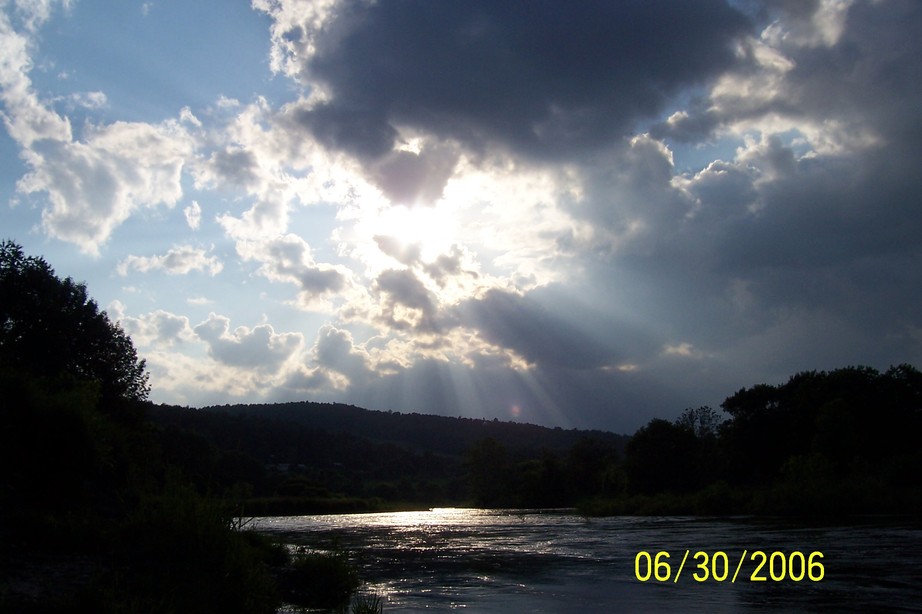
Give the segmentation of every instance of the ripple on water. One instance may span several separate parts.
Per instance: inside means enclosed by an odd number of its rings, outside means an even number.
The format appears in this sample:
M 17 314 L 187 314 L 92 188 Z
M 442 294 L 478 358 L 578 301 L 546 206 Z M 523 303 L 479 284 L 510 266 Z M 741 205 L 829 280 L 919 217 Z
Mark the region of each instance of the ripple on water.
M 386 597 L 388 610 L 406 612 L 440 610 L 562 612 L 609 611 L 783 611 L 919 611 L 922 595 L 918 571 L 922 566 L 922 529 L 917 522 L 879 522 L 848 526 L 812 526 L 748 519 L 706 519 L 687 517 L 621 517 L 586 520 L 566 511 L 471 510 L 450 508 L 419 512 L 266 518 L 257 519 L 255 528 L 289 544 L 321 548 L 338 547 L 350 552 L 366 583 L 364 589 Z M 678 583 L 639 582 L 634 576 L 634 558 L 639 550 L 668 551 L 679 557 L 687 550 L 724 551 L 732 558 L 745 550 L 823 552 L 827 577 L 821 582 L 750 583 L 747 578 L 754 565 L 744 567 L 740 582 L 694 582 L 691 562 Z

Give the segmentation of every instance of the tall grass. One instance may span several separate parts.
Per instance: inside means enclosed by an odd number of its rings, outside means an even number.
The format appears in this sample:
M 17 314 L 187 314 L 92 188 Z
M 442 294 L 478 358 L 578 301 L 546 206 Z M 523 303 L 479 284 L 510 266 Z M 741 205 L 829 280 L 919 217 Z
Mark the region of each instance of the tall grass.
M 356 595 L 352 602 L 350 610 L 351 614 L 381 614 L 383 611 L 383 601 L 381 597 L 375 593 L 371 595 Z
M 197 495 L 191 488 L 169 479 L 165 490 L 161 495 L 144 497 L 137 508 L 116 532 L 116 567 L 112 574 L 103 580 L 100 595 L 100 610 L 116 613 L 245 613 L 249 614 L 274 613 L 279 603 L 275 582 L 269 573 L 266 564 L 272 554 L 270 544 L 256 535 L 233 530 L 231 517 L 220 502 Z
M 344 610 L 349 604 L 352 596 L 361 583 L 356 569 L 350 562 L 346 554 L 340 551 L 330 552 L 302 552 L 294 554 L 291 566 L 281 576 L 280 585 L 284 599 L 294 605 L 331 610 Z

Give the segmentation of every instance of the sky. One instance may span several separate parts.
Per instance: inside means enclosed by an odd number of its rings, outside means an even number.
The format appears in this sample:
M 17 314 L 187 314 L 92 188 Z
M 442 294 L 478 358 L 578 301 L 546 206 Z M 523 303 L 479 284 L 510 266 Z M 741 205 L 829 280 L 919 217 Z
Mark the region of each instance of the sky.
M 918 0 L 635 0 L 586 2 L 481 0 L 459 2 L 339 0 L 176 1 L 0 0 L 0 234 L 87 286 L 90 295 L 130 336 L 149 370 L 153 402 L 192 406 L 305 400 L 342 402 L 370 408 L 632 432 L 655 417 L 674 418 L 686 408 L 718 404 L 743 386 L 781 383 L 798 371 L 922 363 L 922 7 Z

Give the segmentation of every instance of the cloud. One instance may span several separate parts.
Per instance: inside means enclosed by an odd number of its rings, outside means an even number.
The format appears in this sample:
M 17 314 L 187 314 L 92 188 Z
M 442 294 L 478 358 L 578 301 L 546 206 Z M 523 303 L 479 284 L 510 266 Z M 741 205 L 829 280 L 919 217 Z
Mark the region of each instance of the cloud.
M 127 315 L 125 305 L 116 300 L 107 310 L 131 337 L 150 373 L 155 398 L 172 403 L 185 403 L 199 406 L 226 402 L 232 399 L 253 399 L 284 400 L 303 399 L 305 394 L 330 393 L 341 383 L 322 368 L 306 366 L 301 333 L 276 333 L 270 325 L 262 324 L 252 328 L 239 327 L 231 331 L 229 318 L 211 313 L 205 321 L 192 328 L 188 317 L 160 309 L 136 316 Z M 198 349 L 205 349 L 207 356 L 198 355 Z
M 142 347 L 158 388 L 180 400 L 329 398 L 384 408 L 506 417 L 517 406 L 524 420 L 627 429 L 689 406 L 718 403 L 727 392 L 760 381 L 781 381 L 796 369 L 922 361 L 918 305 L 922 303 L 922 217 L 917 212 L 922 158 L 922 5 L 914 1 L 791 0 L 528 3 L 476 1 L 446 5 L 414 0 L 396 3 L 343 0 L 255 0 L 251 6 L 269 17 L 272 70 L 293 80 L 281 105 L 257 95 L 247 102 L 217 96 L 211 107 L 194 110 L 178 100 L 179 117 L 157 123 L 72 121 L 104 97 L 104 93 L 44 96 L 30 81 L 38 29 L 58 3 L 7 3 L 0 17 L 0 92 L 3 120 L 29 171 L 16 188 L 36 205 L 43 233 L 96 253 L 132 215 L 220 233 L 237 247 L 233 254 L 174 244 L 122 259 L 117 272 L 207 273 L 241 283 L 248 307 L 264 303 L 272 318 L 289 317 L 291 305 L 311 312 L 299 329 L 279 334 L 268 323 L 232 329 L 230 312 L 191 326 L 186 316 L 163 310 L 120 319 Z M 199 292 L 216 303 L 241 299 L 224 285 Z M 151 215 L 148 209 L 182 203 L 184 217 Z M 270 281 L 257 296 L 239 273 Z M 216 225 L 200 228 L 205 201 L 216 213 Z
M 6 11 L 0 12 L 0 90 L 0 96 L 5 108 L 2 118 L 9 135 L 27 149 L 36 141 L 44 139 L 67 141 L 71 140 L 71 127 L 69 122 L 41 103 L 34 91 L 28 75 L 33 65 L 30 55 L 35 31 L 50 15 L 51 3 L 20 3 L 12 14 L 21 18 L 21 27 L 18 32 L 10 15 Z
M 336 389 L 338 382 L 331 378 L 328 373 L 321 369 L 317 368 L 310 369 L 303 366 L 300 366 L 290 372 L 278 388 L 278 400 L 303 400 L 307 394 L 315 395 L 319 392 L 327 392 Z
M 310 245 L 297 235 L 288 234 L 271 240 L 259 241 L 239 241 L 237 245 L 238 254 L 245 260 L 254 260 L 262 263 L 258 270 L 259 274 L 272 281 L 294 284 L 299 287 L 298 304 L 304 309 L 315 309 L 323 306 L 323 301 L 348 290 L 350 283 L 350 272 L 344 267 L 315 262 Z
M 437 298 L 430 292 L 411 270 L 391 270 L 382 271 L 375 281 L 372 291 L 381 297 L 381 314 L 375 319 L 386 327 L 401 331 L 411 330 L 417 333 L 429 335 L 444 332 L 446 323 L 440 318 Z
M 45 193 L 50 206 L 43 211 L 42 220 L 44 229 L 52 236 L 77 244 L 85 251 L 96 252 L 118 225 L 125 221 L 138 207 L 165 204 L 172 207 L 182 195 L 180 176 L 184 161 L 191 153 L 191 144 L 183 129 L 175 121 L 159 125 L 118 122 L 107 126 L 86 127 L 84 141 L 43 141 L 32 148 L 27 158 L 32 170 L 17 183 L 18 191 L 28 194 Z
M 675 174 L 672 151 L 661 141 L 642 133 L 598 155 L 593 161 L 582 165 L 573 172 L 579 182 L 578 196 L 564 200 L 560 203 L 573 218 L 587 224 L 579 237 L 561 236 L 562 245 L 577 249 L 602 250 L 623 254 L 648 253 L 659 246 L 670 243 L 691 208 L 692 203 L 671 184 Z
M 887 138 L 909 142 L 918 132 L 919 63 L 909 58 L 917 57 L 922 45 L 915 34 L 921 19 L 919 6 L 910 0 L 895 0 L 882 3 L 826 0 L 809 3 L 768 2 L 769 7 L 780 6 L 780 14 L 757 36 L 748 37 L 739 47 L 740 63 L 720 77 L 703 99 L 656 128 L 657 136 L 700 139 L 725 129 L 741 133 L 755 129 L 780 133 L 797 128 L 818 153 L 852 153 Z
M 341 2 L 306 11 L 303 1 L 256 4 L 273 17 L 273 65 L 314 88 L 319 86 L 325 97 L 302 115 L 302 124 L 322 142 L 361 158 L 377 158 L 390 152 L 396 141 L 398 128 L 408 127 L 462 142 L 476 151 L 495 143 L 521 153 L 558 159 L 604 145 L 630 131 L 635 120 L 653 117 L 681 88 L 707 82 L 734 62 L 730 44 L 749 28 L 745 18 L 722 2 L 658 2 L 582 3 L 564 8 L 556 3 L 474 2 L 449 7 L 422 2 L 388 3 Z
M 157 124 L 118 122 L 107 125 L 85 124 L 81 138 L 75 138 L 68 118 L 61 116 L 39 99 L 34 90 L 29 74 L 33 66 L 30 55 L 36 28 L 49 18 L 55 2 L 18 2 L 13 13 L 21 19 L 21 28 L 18 32 L 6 11 L 0 13 L 0 47 L 4 60 L 0 62 L 0 98 L 5 108 L 2 118 L 10 135 L 22 148 L 21 157 L 31 170 L 17 182 L 17 191 L 24 194 L 44 194 L 48 200 L 43 203 L 42 224 L 46 234 L 78 245 L 84 251 L 94 254 L 118 226 L 140 207 L 162 204 L 173 206 L 182 194 L 180 176 L 183 165 L 193 151 L 192 139 L 179 122 L 171 120 Z M 98 106 L 106 100 L 102 91 L 78 95 L 74 100 L 86 106 Z
M 201 219 L 201 208 L 198 202 L 193 200 L 192 203 L 183 210 L 186 221 L 190 229 L 196 230 L 200 227 Z
M 228 183 L 237 185 L 245 188 L 256 184 L 259 180 L 259 164 L 254 152 L 237 147 L 222 149 L 213 153 L 200 172 L 202 177 L 207 176 L 209 181 L 221 185 Z
M 673 356 L 685 358 L 697 358 L 701 356 L 701 353 L 691 344 L 687 342 L 682 342 L 674 344 L 666 344 L 663 349 L 663 354 L 667 356 Z
M 186 274 L 194 271 L 203 272 L 213 276 L 217 275 L 223 268 L 223 264 L 214 256 L 208 256 L 204 249 L 187 246 L 179 246 L 171 249 L 164 255 L 146 257 L 130 255 L 117 265 L 117 272 L 124 277 L 132 270 L 140 272 L 148 272 L 156 270 L 162 270 L 171 275 Z
M 287 233 L 291 213 L 298 205 L 311 206 L 323 203 L 347 203 L 374 191 L 358 172 L 355 163 L 343 159 L 342 155 L 326 151 L 296 121 L 303 103 L 299 99 L 274 110 L 265 98 L 258 98 L 248 106 L 221 100 L 212 115 L 219 128 L 210 132 L 203 156 L 189 167 L 196 188 L 202 190 L 224 190 L 234 193 L 242 190 L 253 204 L 240 215 L 222 214 L 216 218 L 228 235 L 236 239 L 267 240 Z
M 109 307 L 108 311 L 130 336 L 134 344 L 141 348 L 149 348 L 153 347 L 166 348 L 193 341 L 195 337 L 194 333 L 187 317 L 174 314 L 161 309 L 136 317 L 128 316 L 125 312 L 125 306 L 117 300 Z
M 615 359 L 614 351 L 582 331 L 560 314 L 554 313 L 541 301 L 500 290 L 489 290 L 482 299 L 469 301 L 458 308 L 463 322 L 479 332 L 486 341 L 514 351 L 532 365 L 585 369 L 605 366 Z
M 344 151 L 362 159 L 379 157 L 391 151 L 397 137 L 397 131 L 387 123 L 384 116 L 377 114 L 374 110 L 354 109 L 347 106 L 339 107 L 327 104 L 317 104 L 298 110 L 294 116 L 294 121 L 313 135 L 316 140 L 325 147 Z
M 348 331 L 339 329 L 332 326 L 325 326 L 320 329 L 314 349 L 314 359 L 317 364 L 325 369 L 334 371 L 344 376 L 349 385 L 362 385 L 374 376 L 371 359 L 368 353 L 361 348 L 355 346 L 352 336 Z
M 70 100 L 74 105 L 90 109 L 98 109 L 106 107 L 108 103 L 107 97 L 104 92 L 98 91 L 92 92 L 82 92 L 73 94 L 70 96 Z
M 454 170 L 459 158 L 459 153 L 445 146 L 427 146 L 418 151 L 397 150 L 384 155 L 372 165 L 370 170 L 371 180 L 392 203 L 411 206 L 421 204 L 432 204 L 441 198 L 446 184 Z
M 230 319 L 212 312 L 205 321 L 195 326 L 193 330 L 198 337 L 207 343 L 210 356 L 220 363 L 235 367 L 246 367 L 265 372 L 275 372 L 303 346 L 303 337 L 302 333 L 276 333 L 270 324 L 262 324 L 252 328 L 241 326 L 230 332 Z

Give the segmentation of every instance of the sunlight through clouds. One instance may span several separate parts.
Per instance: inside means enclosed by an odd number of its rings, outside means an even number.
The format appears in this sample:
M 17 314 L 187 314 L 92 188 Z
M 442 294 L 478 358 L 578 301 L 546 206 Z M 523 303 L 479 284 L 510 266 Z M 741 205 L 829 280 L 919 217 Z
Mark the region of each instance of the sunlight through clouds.
M 5 206 L 0 221 L 7 235 L 87 285 L 132 336 L 150 367 L 155 401 L 194 404 L 305 399 L 337 401 L 386 408 L 627 430 L 690 406 L 717 405 L 725 391 L 810 368 L 920 361 L 922 217 L 918 215 L 922 73 L 922 5 L 914 0 L 781 2 L 777 0 L 568 4 L 385 2 L 354 0 L 256 0 L 242 9 L 204 0 L 195 11 L 215 16 L 210 28 L 175 26 L 188 16 L 175 2 L 143 2 L 115 17 L 93 2 L 21 0 L 0 3 L 0 109 Z

